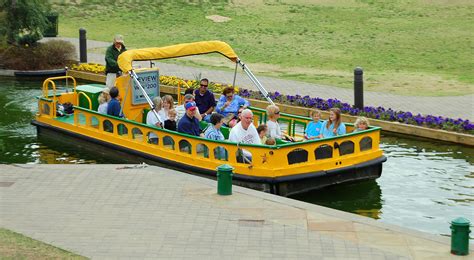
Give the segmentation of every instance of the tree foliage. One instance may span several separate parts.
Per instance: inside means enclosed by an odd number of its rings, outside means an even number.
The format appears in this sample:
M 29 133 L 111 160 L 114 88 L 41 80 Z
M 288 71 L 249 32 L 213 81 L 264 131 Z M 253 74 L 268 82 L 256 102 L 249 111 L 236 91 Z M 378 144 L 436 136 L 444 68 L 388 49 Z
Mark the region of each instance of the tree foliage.
M 46 16 L 49 6 L 46 0 L 0 0 L 0 7 L 5 16 L 4 21 L 6 25 L 5 30 L 6 38 L 9 43 L 32 44 L 39 40 L 43 37 L 43 33 L 49 24 Z

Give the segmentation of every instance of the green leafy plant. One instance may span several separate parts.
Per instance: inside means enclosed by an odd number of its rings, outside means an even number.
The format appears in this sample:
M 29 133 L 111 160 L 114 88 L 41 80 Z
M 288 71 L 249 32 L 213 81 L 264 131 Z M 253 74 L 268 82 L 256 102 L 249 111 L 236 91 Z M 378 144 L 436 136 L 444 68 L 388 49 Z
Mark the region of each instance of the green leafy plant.
M 15 43 L 24 45 L 25 44 L 31 45 L 34 44 L 43 37 L 43 33 L 49 24 L 49 23 L 46 17 L 49 7 L 47 1 L 37 0 L 0 0 L 0 7 L 3 12 L 5 12 L 5 32 L 8 42 L 12 44 Z

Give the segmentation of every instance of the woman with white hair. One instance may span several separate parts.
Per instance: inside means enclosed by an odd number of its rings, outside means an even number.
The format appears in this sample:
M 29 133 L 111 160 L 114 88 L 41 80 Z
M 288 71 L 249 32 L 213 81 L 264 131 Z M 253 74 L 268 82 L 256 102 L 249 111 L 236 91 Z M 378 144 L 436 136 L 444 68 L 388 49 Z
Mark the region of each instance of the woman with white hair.
M 284 139 L 290 141 L 295 141 L 292 137 L 282 133 L 280 126 L 278 122 L 278 118 L 280 117 L 280 109 L 275 105 L 270 105 L 265 109 L 267 110 L 268 120 L 266 123 L 268 127 L 268 132 L 267 136 L 270 138 L 280 139 Z
M 160 116 L 159 113 L 162 107 L 162 99 L 158 96 L 154 98 L 153 99 L 154 109 L 155 113 L 151 110 L 148 112 L 146 120 L 146 124 L 162 128 L 164 121 Z M 150 143 L 154 143 L 157 144 L 158 142 L 158 138 L 156 134 L 150 131 L 149 138 Z

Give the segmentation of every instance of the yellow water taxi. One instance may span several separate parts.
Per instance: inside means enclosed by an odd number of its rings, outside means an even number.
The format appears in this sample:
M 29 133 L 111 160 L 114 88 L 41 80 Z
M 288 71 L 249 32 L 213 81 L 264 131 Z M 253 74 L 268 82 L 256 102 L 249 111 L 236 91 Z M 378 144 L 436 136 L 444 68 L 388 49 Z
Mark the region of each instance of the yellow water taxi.
M 61 133 L 145 158 L 206 176 L 216 177 L 216 169 L 219 165 L 228 164 L 234 168 L 234 183 L 240 185 L 281 195 L 287 196 L 341 183 L 377 178 L 381 176 L 383 163 L 387 160 L 379 146 L 381 128 L 374 127 L 352 134 L 353 125 L 346 124 L 348 134 L 330 138 L 298 142 L 280 143 L 276 145 L 261 145 L 239 144 L 226 141 L 215 141 L 159 128 L 145 124 L 146 113 L 150 108 L 150 100 L 159 93 L 159 72 L 157 68 L 135 69 L 132 66 L 133 61 L 154 60 L 212 53 L 219 53 L 241 67 L 271 104 L 267 92 L 244 63 L 239 58 L 228 44 L 218 41 L 208 41 L 175 45 L 166 47 L 129 50 L 120 55 L 118 62 L 124 74 L 116 79 L 116 85 L 120 92 L 122 108 L 124 119 L 97 113 L 97 95 L 106 85 L 88 84 L 78 86 L 75 79 L 70 76 L 49 78 L 44 81 L 42 95 L 38 97 L 38 112 L 31 124 L 36 125 L 39 133 L 45 132 Z M 288 114 L 281 114 L 280 125 L 287 130 L 288 134 L 296 138 L 304 136 L 303 130 L 312 119 Z M 264 110 L 251 107 L 254 113 L 254 125 L 266 122 L 266 114 Z M 71 80 L 74 86 L 72 91 L 59 91 L 56 86 L 56 81 Z M 72 103 L 74 112 L 61 116 L 58 112 L 58 104 Z M 253 161 L 245 163 L 237 159 L 242 149 L 249 151 Z M 150 132 L 159 137 L 157 144 L 149 142 Z M 230 130 L 223 127 L 222 132 L 227 139 Z M 214 151 L 225 151 L 226 156 L 218 156 Z M 201 127 L 205 129 L 206 123 L 201 121 Z M 179 149 L 185 146 L 191 149 Z

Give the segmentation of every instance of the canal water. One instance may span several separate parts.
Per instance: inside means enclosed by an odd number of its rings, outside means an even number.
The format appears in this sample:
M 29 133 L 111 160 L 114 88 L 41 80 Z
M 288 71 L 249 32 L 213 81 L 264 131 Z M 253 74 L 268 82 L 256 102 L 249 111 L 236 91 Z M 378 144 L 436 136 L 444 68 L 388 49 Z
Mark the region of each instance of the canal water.
M 429 140 L 409 138 L 401 135 L 389 135 L 383 134 L 381 146 L 389 160 L 383 165 L 382 177 L 374 181 L 368 181 L 331 187 L 294 197 L 296 199 L 336 209 L 371 217 L 380 221 L 435 234 L 450 235 L 449 222 L 460 215 L 474 221 L 474 148 Z M 139 159 L 126 155 L 102 151 L 85 143 L 55 136 L 43 136 L 37 137 L 36 130 L 30 123 L 37 110 L 37 103 L 35 97 L 41 94 L 41 82 L 24 80 L 20 81 L 10 78 L 0 78 L 0 163 L 6 164 L 13 163 L 49 164 L 102 163 L 140 163 Z

